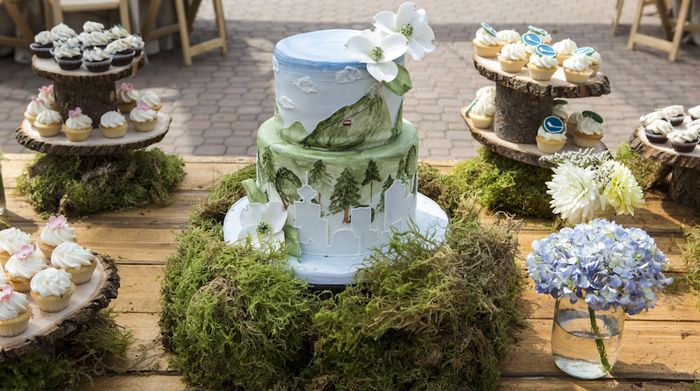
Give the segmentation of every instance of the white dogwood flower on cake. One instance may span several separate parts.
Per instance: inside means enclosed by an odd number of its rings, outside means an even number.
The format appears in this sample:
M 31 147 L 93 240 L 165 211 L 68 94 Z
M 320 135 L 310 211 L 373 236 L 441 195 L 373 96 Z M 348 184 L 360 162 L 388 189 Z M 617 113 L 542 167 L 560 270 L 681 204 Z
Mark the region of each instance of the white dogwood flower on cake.
M 376 80 L 383 82 L 391 82 L 396 78 L 399 72 L 397 64 L 393 61 L 405 54 L 407 47 L 407 39 L 402 34 L 396 33 L 392 33 L 385 35 L 369 30 L 364 30 L 359 34 L 350 38 L 345 45 L 349 53 L 355 60 L 366 64 L 367 70 Z
M 274 249 L 281 248 L 285 243 L 284 226 L 286 223 L 288 213 L 281 202 L 269 202 L 265 203 L 250 203 L 240 212 L 240 220 L 241 228 L 237 236 L 239 242 L 245 242 L 249 238 L 252 246 L 256 248 L 263 248 L 268 246 Z
M 400 33 L 407 39 L 407 52 L 411 55 L 414 60 L 421 60 L 426 54 L 435 51 L 435 46 L 433 42 L 435 35 L 428 23 L 428 16 L 424 9 L 420 9 L 412 2 L 406 2 L 401 5 L 396 13 L 389 11 L 381 11 L 374 16 L 374 26 L 383 34 Z

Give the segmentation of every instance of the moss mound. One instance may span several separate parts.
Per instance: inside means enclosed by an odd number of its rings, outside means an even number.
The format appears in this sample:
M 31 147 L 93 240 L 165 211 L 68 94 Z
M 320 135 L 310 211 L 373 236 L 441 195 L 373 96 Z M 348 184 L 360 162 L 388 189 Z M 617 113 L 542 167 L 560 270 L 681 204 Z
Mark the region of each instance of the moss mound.
M 103 375 L 109 370 L 120 370 L 126 360 L 126 352 L 132 340 L 131 332 L 117 325 L 111 312 L 103 310 L 92 319 L 64 338 L 62 342 L 44 350 L 26 354 L 0 364 L 0 390 L 43 390 L 76 389 L 80 381 L 89 380 L 93 377 Z
M 152 149 L 107 156 L 58 156 L 38 154 L 17 180 L 17 189 L 20 194 L 25 196 L 36 211 L 43 214 L 61 213 L 70 216 L 81 216 L 102 211 L 120 210 L 152 204 L 167 205 L 173 201 L 172 189 L 184 178 L 184 163 L 180 157 L 166 154 L 159 149 Z
M 231 203 L 242 195 L 241 181 L 255 176 L 254 166 L 226 176 L 202 203 L 193 209 L 189 228 L 179 236 L 177 252 L 169 259 L 162 287 L 164 297 L 160 325 L 166 344 L 176 355 L 175 362 L 182 370 L 187 381 L 206 389 L 298 389 L 323 390 L 440 389 L 493 389 L 498 379 L 498 362 L 506 350 L 517 315 L 514 303 L 519 296 L 520 276 L 514 260 L 517 228 L 509 219 L 490 226 L 481 223 L 473 203 L 456 201 L 461 197 L 449 186 L 452 180 L 427 166 L 421 166 L 421 191 L 440 200 L 452 214 L 451 230 L 445 243 L 439 245 L 415 232 L 397 235 L 391 243 L 389 251 L 372 254 L 373 265 L 358 275 L 356 285 L 338 293 L 314 291 L 285 268 L 286 257 L 283 253 L 261 254 L 247 246 L 226 246 L 222 241 L 221 223 Z
M 659 182 L 664 180 L 669 171 L 665 170 L 662 165 L 649 159 L 645 159 L 636 152 L 632 150 L 628 143 L 623 143 L 617 147 L 613 152 L 614 159 L 626 165 L 632 172 L 642 189 L 647 190 L 659 184 Z

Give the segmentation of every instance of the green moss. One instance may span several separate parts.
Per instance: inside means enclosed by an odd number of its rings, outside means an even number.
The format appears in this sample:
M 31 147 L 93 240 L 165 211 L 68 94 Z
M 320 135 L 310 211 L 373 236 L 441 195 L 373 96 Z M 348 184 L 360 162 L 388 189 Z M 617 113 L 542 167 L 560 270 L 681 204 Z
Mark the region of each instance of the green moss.
M 58 156 L 38 154 L 17 180 L 17 189 L 20 194 L 25 196 L 36 211 L 43 214 L 60 213 L 70 216 L 80 216 L 103 211 L 121 210 L 151 204 L 166 205 L 172 202 L 174 198 L 171 190 L 184 178 L 183 161 L 179 156 L 167 155 L 157 148 L 145 151 L 134 151 L 122 154 L 107 156 Z
M 621 143 L 613 152 L 614 159 L 624 164 L 630 169 L 641 187 L 646 190 L 651 188 L 660 179 L 658 175 L 663 175 L 662 165 L 648 159 L 642 157 L 630 147 L 628 143 Z
M 685 230 L 687 242 L 686 246 L 683 250 L 682 255 L 687 268 L 686 281 L 689 289 L 700 296 L 700 226 L 693 226 Z M 700 298 L 697 303 L 700 308 Z
M 109 311 L 103 311 L 61 340 L 58 344 L 45 347 L 44 349 L 23 355 L 0 364 L 0 390 L 39 390 L 76 389 L 79 382 L 104 374 L 108 370 L 115 371 L 121 369 L 126 359 L 126 351 L 132 340 L 131 333 L 116 324 L 113 314 Z

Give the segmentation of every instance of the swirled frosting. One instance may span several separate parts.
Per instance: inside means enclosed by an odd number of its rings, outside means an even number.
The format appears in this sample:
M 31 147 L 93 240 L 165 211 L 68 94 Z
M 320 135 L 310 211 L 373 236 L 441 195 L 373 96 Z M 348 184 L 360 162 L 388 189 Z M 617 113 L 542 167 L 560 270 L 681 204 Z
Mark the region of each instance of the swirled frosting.
M 667 121 L 660 119 L 656 119 L 644 128 L 654 134 L 661 135 L 666 135 L 674 130 L 673 126 Z
M 602 135 L 603 131 L 603 125 L 590 117 L 582 116 L 577 123 L 577 130 L 582 133 L 588 135 Z
M 696 119 L 698 120 L 694 120 L 689 123 L 686 124 L 686 129 L 689 130 L 697 132 L 700 132 L 700 119 Z
M 495 46 L 499 44 L 499 39 L 495 36 L 492 35 L 487 32 L 482 28 L 479 28 L 476 33 L 476 41 L 485 46 Z
M 74 37 L 77 35 L 75 31 L 66 25 L 61 23 L 52 28 L 50 31 L 54 40 L 62 40 Z
M 83 24 L 83 31 L 86 32 L 90 33 L 95 32 L 100 32 L 104 30 L 104 25 L 100 23 L 96 22 L 88 21 Z
M 682 143 L 689 142 L 696 142 L 698 139 L 698 132 L 693 130 L 675 130 L 667 134 L 667 138 L 672 142 Z
M 55 248 L 51 257 L 51 262 L 53 266 L 65 269 L 79 269 L 83 266 L 87 266 L 91 264 L 94 259 L 94 256 L 90 250 L 86 249 L 74 242 L 64 242 Z
M 551 69 L 556 68 L 558 65 L 557 59 L 553 57 L 543 56 L 536 54 L 530 55 L 529 63 L 540 68 Z
M 77 36 L 76 37 L 72 37 L 65 39 L 54 41 L 54 47 L 62 46 L 65 45 L 69 45 L 76 46 L 80 47 L 82 42 Z
M 34 42 L 38 43 L 42 45 L 47 45 L 51 43 L 53 43 L 54 39 L 50 31 L 43 31 L 34 36 Z
M 0 286 L 1 293 L 0 294 L 0 320 L 4 321 L 14 319 L 19 315 L 27 311 L 29 307 L 29 302 L 26 298 L 25 294 L 14 291 L 12 287 L 8 285 Z
M 31 252 L 25 256 L 21 256 L 23 250 L 21 249 L 12 255 L 5 266 L 6 271 L 12 277 L 20 277 L 30 279 L 38 272 L 46 268 L 46 260 L 44 255 L 39 248 L 33 245 L 28 245 L 34 248 Z
M 559 133 L 555 133 L 547 132 L 544 128 L 543 126 L 540 126 L 538 130 L 538 135 L 544 138 L 545 140 L 550 141 L 566 141 L 567 137 L 565 133 L 566 132 Z
M 125 117 L 121 114 L 115 111 L 111 111 L 102 115 L 100 121 L 100 125 L 106 128 L 116 128 L 125 125 L 126 121 Z
M 79 116 L 70 117 L 66 120 L 65 125 L 72 129 L 92 129 L 92 119 L 84 114 L 77 115 Z
M 507 44 L 502 48 L 500 53 L 499 58 L 503 60 L 518 61 L 525 60 L 527 55 L 527 51 L 525 45 L 521 43 L 517 42 L 518 43 Z
M 520 41 L 521 37 L 519 33 L 517 31 L 513 30 L 502 30 L 497 33 L 497 38 L 500 42 L 504 44 L 511 43 L 515 43 Z
M 662 119 L 660 120 L 666 119 L 666 115 L 661 111 L 655 111 L 640 117 L 640 121 L 643 126 L 647 126 L 653 122 L 657 120 Z
M 32 101 L 27 105 L 26 112 L 27 113 L 35 117 L 42 112 L 50 109 L 42 100 L 36 99 L 32 99 Z
M 694 118 L 700 118 L 700 105 L 688 109 L 688 114 L 692 116 Z
M 7 253 L 11 255 L 17 251 L 24 246 L 32 243 L 32 239 L 30 235 L 14 227 L 0 231 L 0 250 Z
M 113 39 L 117 40 L 120 39 L 128 37 L 130 35 L 129 33 L 123 26 L 119 25 L 114 25 L 109 31 L 109 32 Z
M 554 43 L 552 46 L 558 55 L 570 55 L 573 51 L 577 49 L 577 44 L 572 40 L 567 38 L 561 41 Z
M 561 103 L 559 104 L 555 104 L 553 107 L 553 115 L 554 115 L 565 120 L 568 118 L 569 114 L 567 110 L 566 109 L 567 104 L 565 103 Z
M 125 41 L 133 48 L 141 48 L 144 46 L 144 42 L 141 36 L 139 35 L 131 35 L 127 37 L 126 36 Z
M 55 96 L 53 90 L 54 90 L 53 85 L 49 85 L 51 86 L 44 86 L 39 89 L 38 98 L 45 102 L 48 107 L 55 107 L 56 105 Z
M 596 65 L 600 65 L 602 61 L 602 58 L 599 52 L 595 50 L 592 50 L 594 51 L 587 56 L 590 58 L 592 64 Z
M 51 125 L 62 124 L 63 122 L 61 115 L 57 111 L 48 109 L 38 114 L 36 118 L 35 123 L 42 125 Z
M 93 62 L 99 62 L 104 61 L 110 59 L 111 54 L 108 50 L 104 50 L 97 48 L 88 50 L 83 53 L 83 57 L 84 61 Z
M 565 60 L 562 64 L 564 68 L 574 71 L 580 72 L 589 69 L 591 62 L 590 57 L 584 54 L 578 53 Z
M 54 57 L 58 59 L 67 59 L 75 57 L 81 57 L 81 50 L 79 46 L 73 45 L 62 45 L 54 49 Z
M 673 106 L 668 106 L 661 109 L 661 111 L 667 118 L 671 118 L 685 115 L 684 111 L 684 107 L 681 105 L 671 105 Z
M 114 53 L 125 52 L 130 52 L 132 48 L 124 39 L 119 39 L 117 40 L 112 42 L 107 46 L 106 50 L 109 51 L 114 54 Z
M 134 89 L 129 89 L 121 88 L 121 85 L 117 92 L 119 101 L 127 103 L 137 101 L 139 98 L 140 94 L 138 90 Z
M 0 287 L 2 286 L 10 283 L 9 277 L 6 274 L 3 267 L 2 268 L 2 264 L 0 264 Z
M 149 108 L 147 109 L 139 107 L 135 107 L 130 113 L 130 119 L 135 122 L 139 122 L 139 123 L 151 121 L 157 118 L 157 112 Z
M 480 88 L 476 93 L 476 97 L 482 99 L 486 99 L 490 101 L 495 103 L 495 98 L 496 90 L 495 86 L 487 86 Z
M 32 291 L 38 293 L 41 297 L 56 296 L 61 296 L 67 293 L 71 288 L 73 284 L 71 280 L 71 275 L 63 269 L 47 268 L 34 275 L 30 283 L 30 287 Z
M 472 113 L 488 116 L 493 116 L 496 109 L 495 104 L 486 99 L 480 98 L 472 107 L 469 112 Z
M 156 107 L 161 106 L 161 99 L 155 92 L 148 90 L 141 92 L 139 99 L 143 102 L 147 104 L 152 107 Z
M 109 44 L 111 41 L 111 37 L 109 33 L 102 31 L 96 31 L 90 33 L 82 38 L 83 46 L 103 46 Z
M 40 235 L 40 240 L 47 245 L 55 247 L 65 242 L 73 242 L 75 239 L 75 231 L 69 225 L 62 216 L 57 217 L 51 216 L 52 217 L 42 231 Z M 54 224 L 52 218 L 61 222 Z

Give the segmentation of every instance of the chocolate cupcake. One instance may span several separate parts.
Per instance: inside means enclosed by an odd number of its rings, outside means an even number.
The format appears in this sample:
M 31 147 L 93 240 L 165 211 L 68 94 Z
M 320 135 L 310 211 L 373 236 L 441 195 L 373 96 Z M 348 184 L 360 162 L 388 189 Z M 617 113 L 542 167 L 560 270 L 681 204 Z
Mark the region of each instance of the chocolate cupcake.
M 668 122 L 664 120 L 657 119 L 645 127 L 645 133 L 648 140 L 652 143 L 657 144 L 661 144 L 665 143 L 668 139 L 666 135 L 674 130 L 672 125 Z
M 83 45 L 83 49 L 86 50 L 97 48 L 101 49 L 105 49 L 112 40 L 111 36 L 109 33 L 102 31 L 95 31 L 90 33 L 82 32 L 79 37 Z
M 52 58 L 51 51 L 54 45 L 52 36 L 49 31 L 42 31 L 34 37 L 34 42 L 30 44 L 30 49 L 37 57 L 42 58 Z
M 694 107 L 689 109 L 688 112 L 689 115 L 693 121 L 700 119 L 700 105 Z
M 689 153 L 693 151 L 698 142 L 698 133 L 694 131 L 688 130 L 675 130 L 667 135 L 667 136 L 673 148 L 676 152 L 683 153 Z
M 113 53 L 113 57 L 112 66 L 124 66 L 129 65 L 135 56 L 135 52 L 128 43 L 127 43 L 122 39 L 114 41 L 108 45 L 106 50 Z
M 673 126 L 679 126 L 684 122 L 685 116 L 684 107 L 681 105 L 671 105 L 673 106 L 668 106 L 662 109 L 661 110 L 669 121 Z
M 108 71 L 112 63 L 112 54 L 107 50 L 103 50 L 98 48 L 94 48 L 83 53 L 83 61 L 88 71 L 95 73 L 100 73 Z
M 143 50 L 145 44 L 143 40 L 139 34 L 133 34 L 126 38 L 125 39 L 126 44 L 127 43 L 134 49 L 135 53 L 135 57 L 136 57 L 140 56 Z
M 78 46 L 72 45 L 63 45 L 56 48 L 54 48 L 52 52 L 55 59 L 61 69 L 66 70 L 75 70 L 80 68 L 82 64 L 82 54 L 81 50 Z

